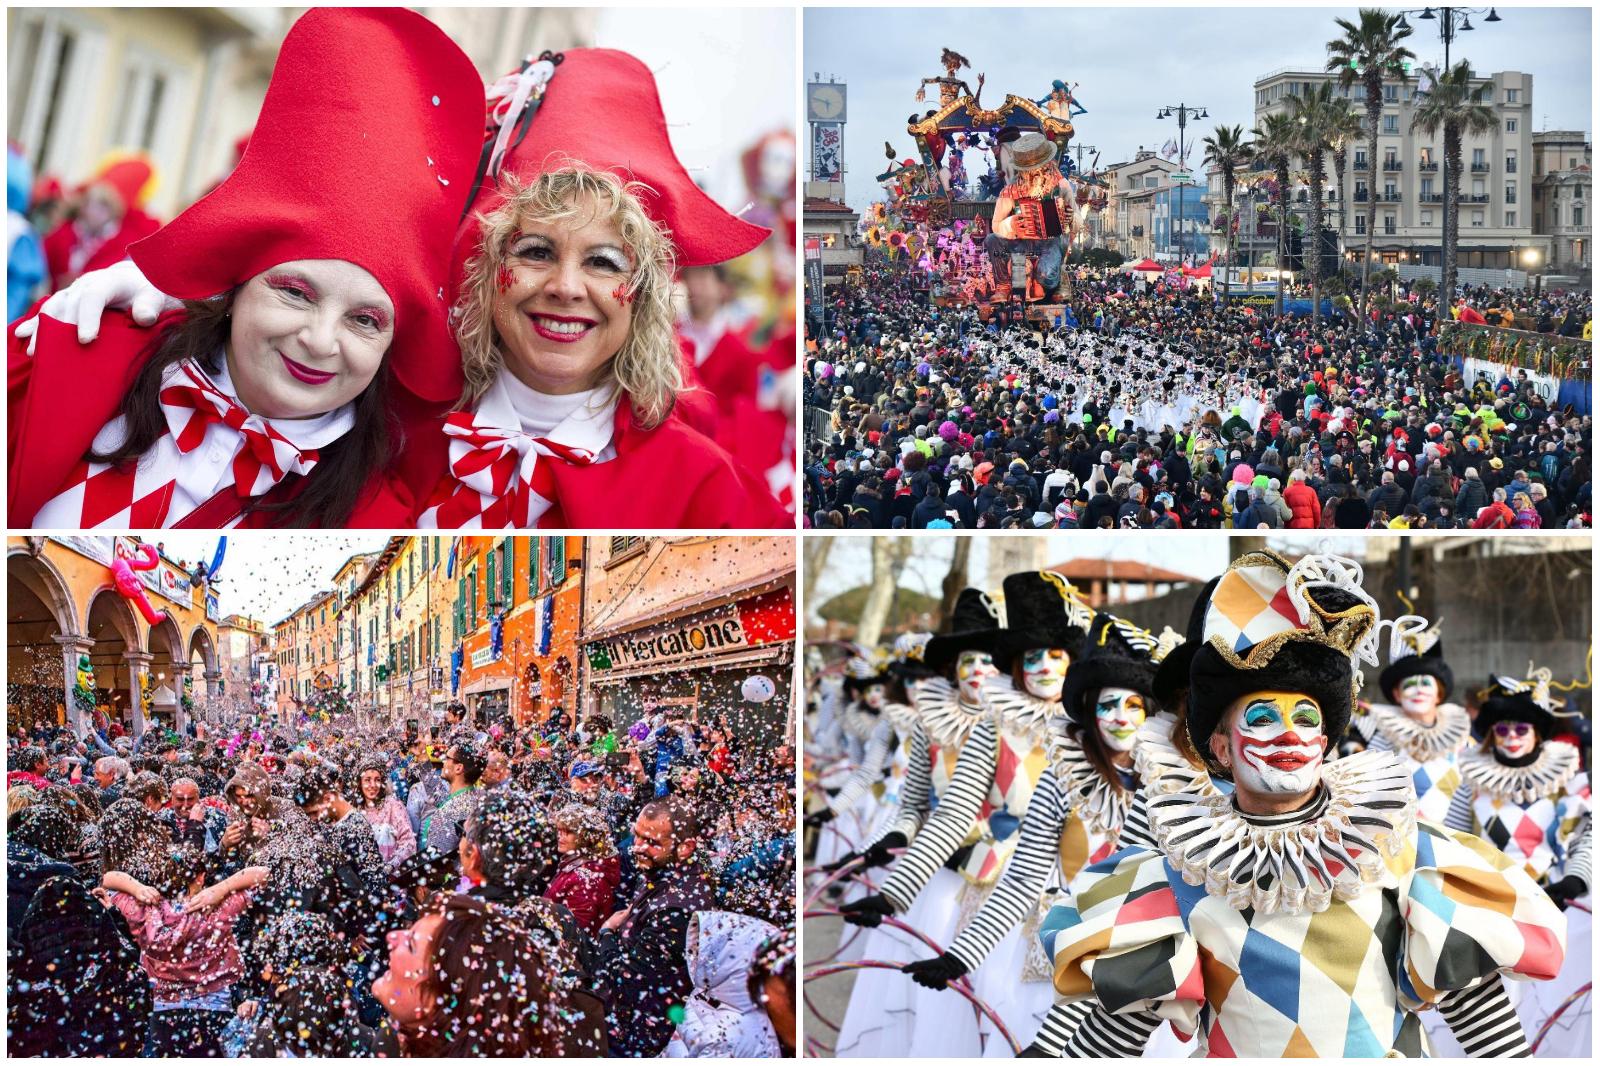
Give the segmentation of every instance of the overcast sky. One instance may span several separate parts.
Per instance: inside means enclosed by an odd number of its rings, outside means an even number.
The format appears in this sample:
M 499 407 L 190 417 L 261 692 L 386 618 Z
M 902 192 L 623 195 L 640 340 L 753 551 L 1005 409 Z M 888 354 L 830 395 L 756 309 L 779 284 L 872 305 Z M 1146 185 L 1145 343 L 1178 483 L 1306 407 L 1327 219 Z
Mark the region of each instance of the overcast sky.
M 248 615 L 269 626 L 281 620 L 319 591 L 329 589 L 339 567 L 353 554 L 381 550 L 388 537 L 382 534 L 263 533 L 230 535 L 222 570 L 220 606 L 222 613 Z M 165 554 L 190 566 L 203 559 L 209 566 L 217 546 L 218 534 L 168 532 L 147 538 L 162 544 Z
M 1335 17 L 1356 18 L 1357 6 L 1143 7 L 1130 3 L 1111 7 L 1037 8 L 808 8 L 804 14 L 804 78 L 833 76 L 848 85 L 848 121 L 844 129 L 847 201 L 860 211 L 881 193 L 872 178 L 887 166 L 883 143 L 888 139 L 900 159 L 914 154 L 905 119 L 937 105 L 936 87 L 929 86 L 927 103 L 918 104 L 914 95 L 921 78 L 941 75 L 940 51 L 949 46 L 973 63 L 959 74 L 974 88 L 979 71 L 987 75 L 981 102 L 994 107 L 1009 93 L 1036 100 L 1048 92 L 1053 79 L 1080 83 L 1075 96 L 1089 111 L 1076 120 L 1074 142 L 1098 147 L 1103 165 L 1130 159 L 1140 146 L 1156 149 L 1178 133 L 1175 118 L 1157 121 L 1157 110 L 1182 103 L 1208 109 L 1210 118 L 1190 121 L 1185 140 L 1197 143 L 1219 124 L 1254 125 L 1254 80 L 1278 68 L 1323 69 L 1326 42 L 1340 35 Z M 1456 34 L 1451 60 L 1467 59 L 1480 74 L 1513 69 L 1533 74 L 1533 128 L 1591 131 L 1591 12 L 1587 6 L 1523 8 L 1501 4 L 1499 22 Z M 1421 62 L 1443 63 L 1437 26 L 1411 17 L 1414 33 L 1407 43 Z M 1187 157 L 1197 167 L 1204 149 L 1196 146 Z M 809 165 L 809 151 L 802 149 L 802 167 Z

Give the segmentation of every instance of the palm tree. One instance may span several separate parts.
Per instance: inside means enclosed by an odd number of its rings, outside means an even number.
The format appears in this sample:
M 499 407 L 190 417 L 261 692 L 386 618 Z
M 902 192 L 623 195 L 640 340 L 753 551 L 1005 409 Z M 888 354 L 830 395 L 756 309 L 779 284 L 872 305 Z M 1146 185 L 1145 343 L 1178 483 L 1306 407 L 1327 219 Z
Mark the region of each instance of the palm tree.
M 1418 89 L 1418 99 L 1411 124 L 1412 131 L 1434 135 L 1443 130 L 1444 177 L 1443 192 L 1442 274 L 1436 316 L 1441 325 L 1448 321 L 1455 294 L 1459 204 L 1458 200 L 1463 134 L 1480 135 L 1495 129 L 1497 122 L 1494 112 L 1483 100 L 1487 85 L 1474 85 L 1469 63 L 1464 60 L 1442 75 L 1431 69 L 1426 71 L 1427 85 Z
M 1225 305 L 1230 291 L 1229 275 L 1233 262 L 1233 250 L 1235 227 L 1234 197 L 1237 168 L 1250 160 L 1253 153 L 1253 146 L 1246 140 L 1241 125 L 1215 127 L 1214 134 L 1203 139 L 1206 165 L 1221 169 L 1227 211 L 1226 236 L 1226 260 L 1228 267 L 1223 274 L 1223 294 Z
M 1327 70 L 1337 71 L 1340 87 L 1348 88 L 1359 81 L 1365 88 L 1365 127 L 1368 164 L 1376 178 L 1378 131 L 1383 104 L 1382 89 L 1385 77 L 1404 77 L 1407 63 L 1416 57 L 1399 43 L 1413 32 L 1399 12 L 1391 14 L 1379 9 L 1362 8 L 1357 24 L 1343 18 L 1334 20 L 1345 35 L 1328 43 Z M 1366 232 L 1359 313 L 1365 321 L 1369 288 L 1367 276 L 1371 269 L 1377 205 L 1376 181 L 1370 179 L 1366 213 Z
M 1289 114 L 1294 126 L 1297 151 L 1305 158 L 1309 172 L 1311 219 L 1311 239 L 1303 254 L 1310 279 L 1313 330 L 1320 325 L 1321 257 L 1320 253 L 1324 214 L 1323 188 L 1326 175 L 1325 153 L 1332 150 L 1334 131 L 1342 126 L 1350 109 L 1348 102 L 1338 95 L 1333 82 L 1324 81 L 1304 95 L 1291 96 Z
M 1333 150 L 1338 209 L 1338 231 L 1341 236 L 1342 247 L 1346 216 L 1345 209 L 1345 191 L 1348 149 L 1362 134 L 1361 119 L 1353 109 L 1334 113 L 1330 126 L 1330 133 Z
M 1284 313 L 1284 297 L 1282 273 L 1284 265 L 1285 231 L 1289 210 L 1289 164 L 1295 149 L 1295 132 L 1293 124 L 1286 114 L 1275 113 L 1264 116 L 1252 131 L 1257 157 L 1272 167 L 1277 186 L 1276 262 L 1279 273 L 1277 289 L 1276 316 L 1280 321 Z

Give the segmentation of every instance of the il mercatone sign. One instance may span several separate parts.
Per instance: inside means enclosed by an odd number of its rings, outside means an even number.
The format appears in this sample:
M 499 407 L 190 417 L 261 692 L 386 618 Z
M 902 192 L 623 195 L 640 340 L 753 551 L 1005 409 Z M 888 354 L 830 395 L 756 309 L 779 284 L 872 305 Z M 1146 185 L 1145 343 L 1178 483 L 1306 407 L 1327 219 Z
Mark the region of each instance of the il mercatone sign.
M 730 608 L 725 611 L 673 624 L 590 644 L 586 650 L 593 669 L 603 670 L 655 663 L 667 663 L 716 653 L 725 649 L 747 646 L 746 636 L 737 608 Z

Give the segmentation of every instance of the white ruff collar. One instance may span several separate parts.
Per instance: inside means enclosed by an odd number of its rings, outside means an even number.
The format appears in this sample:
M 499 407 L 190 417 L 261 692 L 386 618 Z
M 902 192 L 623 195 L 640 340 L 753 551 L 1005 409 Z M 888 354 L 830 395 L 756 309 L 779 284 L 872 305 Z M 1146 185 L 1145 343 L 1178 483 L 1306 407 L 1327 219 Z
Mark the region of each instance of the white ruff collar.
M 933 677 L 916 682 L 910 686 L 912 699 L 930 740 L 941 746 L 958 748 L 965 743 L 973 728 L 986 715 L 982 705 L 974 707 L 961 703 L 956 685 L 941 677 Z
M 909 737 L 916 727 L 918 720 L 918 715 L 915 708 L 896 701 L 887 701 L 883 710 L 897 734 L 903 737 Z
M 1463 778 L 1479 793 L 1485 793 L 1497 800 L 1523 804 L 1560 794 L 1579 767 L 1580 753 L 1576 747 L 1560 741 L 1546 741 L 1537 759 L 1527 765 L 1518 767 L 1506 766 L 1498 762 L 1492 754 L 1474 750 L 1462 754 L 1458 766 Z
M 997 726 L 1006 732 L 1023 734 L 1032 740 L 1036 746 L 1047 746 L 1051 740 L 1050 720 L 1065 714 L 1063 705 L 1057 700 L 1044 700 L 1015 688 L 1010 677 L 998 676 L 985 679 L 982 689 L 983 701 L 995 718 Z
M 845 730 L 851 737 L 863 742 L 868 741 L 880 721 L 879 715 L 865 709 L 863 705 L 853 700 L 845 709 L 842 723 Z
M 1132 755 L 1141 786 L 1151 797 L 1185 791 L 1203 795 L 1217 792 L 1206 769 L 1190 762 L 1171 739 L 1178 724 L 1176 716 L 1170 712 L 1160 712 L 1147 718 L 1136 734 Z
M 1428 727 L 1416 721 L 1395 705 L 1375 705 L 1373 709 L 1377 731 L 1386 737 L 1395 748 L 1421 763 L 1457 752 L 1470 739 L 1471 721 L 1464 709 L 1458 705 L 1446 703 L 1438 706 L 1434 724 Z
M 1365 752 L 1324 765 L 1322 779 L 1325 790 L 1309 817 L 1274 825 L 1254 824 L 1239 813 L 1229 796 L 1182 790 L 1149 799 L 1150 826 L 1162 852 L 1189 885 L 1203 885 L 1209 895 L 1223 898 L 1234 909 L 1252 908 L 1263 913 L 1307 914 L 1325 911 L 1334 899 L 1354 899 L 1385 875 L 1384 855 L 1397 855 L 1412 832 L 1416 802 L 1409 770 L 1392 752 Z
M 1081 819 L 1090 833 L 1102 834 L 1114 840 L 1118 838 L 1133 797 L 1132 793 L 1122 788 L 1120 782 L 1107 781 L 1095 768 L 1081 745 L 1067 733 L 1063 732 L 1052 736 L 1049 752 L 1063 798 L 1074 815 Z

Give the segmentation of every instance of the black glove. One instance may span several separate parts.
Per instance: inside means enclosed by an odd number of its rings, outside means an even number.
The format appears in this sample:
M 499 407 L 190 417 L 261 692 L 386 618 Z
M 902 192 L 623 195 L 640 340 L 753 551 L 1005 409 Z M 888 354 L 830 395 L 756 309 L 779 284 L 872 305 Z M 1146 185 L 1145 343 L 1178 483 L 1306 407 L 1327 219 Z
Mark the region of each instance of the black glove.
M 905 834 L 895 831 L 887 834 L 869 847 L 863 854 L 863 869 L 887 865 L 896 858 L 890 852 L 896 849 L 905 847 L 908 842 Z
M 949 983 L 966 975 L 968 970 L 963 962 L 948 952 L 935 958 L 916 961 L 902 967 L 902 972 L 911 975 L 916 982 L 928 988 L 936 990 L 947 988 Z
M 881 895 L 874 894 L 855 901 L 844 904 L 839 908 L 843 920 L 851 924 L 868 928 L 875 928 L 879 926 L 883 918 L 892 916 L 895 912 L 891 903 Z
M 1588 887 L 1581 878 L 1575 875 L 1568 875 L 1559 881 L 1546 885 L 1545 890 L 1553 902 L 1564 911 L 1570 902 L 1582 896 L 1588 891 Z
M 819 868 L 825 873 L 835 873 L 842 869 L 860 857 L 859 853 L 853 851 L 847 853 L 831 863 L 826 864 Z
M 803 823 L 804 829 L 819 829 L 830 822 L 835 817 L 831 809 L 824 808 L 805 816 Z

